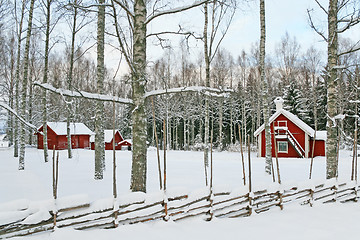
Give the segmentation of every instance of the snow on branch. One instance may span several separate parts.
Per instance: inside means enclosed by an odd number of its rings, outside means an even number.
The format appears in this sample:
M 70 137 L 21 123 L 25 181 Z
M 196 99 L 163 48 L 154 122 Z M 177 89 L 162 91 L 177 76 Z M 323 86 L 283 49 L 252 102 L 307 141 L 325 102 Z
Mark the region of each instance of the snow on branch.
M 201 5 L 209 1 L 210 0 L 204 0 L 200 1 L 196 1 L 193 3 L 189 5 L 180 7 L 167 10 L 162 11 L 155 13 L 154 13 L 148 17 L 145 23 L 146 24 L 147 24 L 157 17 L 169 14 L 177 13 L 188 10 Z
M 162 95 L 170 93 L 177 93 L 196 92 L 201 93 L 208 96 L 215 97 L 228 97 L 230 93 L 235 92 L 231 89 L 223 89 L 225 90 L 220 89 L 207 87 L 197 86 L 193 86 L 189 87 L 183 87 L 167 89 L 161 89 L 148 92 L 146 92 L 144 98 L 149 98 L 147 97 L 153 96 Z
M 51 85 L 46 83 L 34 82 L 34 86 L 39 86 L 44 89 L 63 96 L 82 98 L 93 100 L 104 101 L 115 102 L 125 104 L 133 104 L 133 102 L 131 99 L 121 98 L 113 96 L 100 94 L 86 92 L 84 91 L 74 91 L 58 88 L 56 88 Z
M 19 116 L 15 110 L 14 110 L 9 106 L 5 103 L 1 102 L 0 103 L 0 107 L 4 108 L 14 115 L 17 118 L 26 125 L 30 128 L 36 131 L 37 133 L 38 131 L 38 130 L 36 126 L 26 121 L 20 116 Z M 39 133 L 43 135 L 42 131 L 41 133 L 40 131 Z

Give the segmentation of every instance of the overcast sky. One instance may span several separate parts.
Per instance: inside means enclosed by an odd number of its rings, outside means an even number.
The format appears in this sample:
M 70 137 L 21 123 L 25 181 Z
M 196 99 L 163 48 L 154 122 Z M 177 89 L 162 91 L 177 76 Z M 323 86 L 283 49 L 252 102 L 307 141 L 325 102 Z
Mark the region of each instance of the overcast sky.
M 326 31 L 327 27 L 327 17 L 320 9 L 314 0 L 266 0 L 266 50 L 268 55 L 272 54 L 276 45 L 288 31 L 289 37 L 295 37 L 300 46 L 302 51 L 306 51 L 311 46 L 321 50 L 326 54 L 327 44 L 310 28 L 308 19 L 307 10 L 313 10 L 312 14 L 315 24 Z M 241 2 L 243 0 L 238 0 L 238 8 L 230 28 L 221 46 L 231 52 L 236 59 L 240 54 L 242 50 L 249 52 L 251 46 L 259 41 L 260 34 L 259 11 L 259 0 L 247 0 L 247 3 Z M 148 33 L 163 31 L 164 29 L 176 31 L 179 23 L 187 29 L 194 30 L 201 34 L 203 26 L 203 15 L 200 8 L 198 8 L 181 14 L 169 15 L 159 18 L 148 26 Z M 148 39 L 148 59 L 150 64 L 161 56 L 164 51 L 159 47 L 153 45 L 155 39 Z M 190 56 L 194 59 L 198 59 L 199 52 L 203 52 L 203 45 L 199 40 L 197 43 L 193 43 L 190 50 Z M 344 37 L 349 37 L 355 42 L 360 40 L 360 27 L 358 27 L 348 32 Z M 108 63 L 118 61 L 118 54 L 108 54 Z M 174 51 L 178 50 L 178 44 L 179 40 L 172 40 Z M 318 0 L 327 10 L 327 4 L 328 0 Z M 188 3 L 193 1 L 187 1 Z
M 290 36 L 295 37 L 304 51 L 311 46 L 321 49 L 326 52 L 326 43 L 310 28 L 308 19 L 307 10 L 313 10 L 312 14 L 314 17 L 315 24 L 325 30 L 327 29 L 327 17 L 320 9 L 314 0 L 265 0 L 266 10 L 266 45 L 268 54 L 274 51 L 275 44 L 280 42 L 282 37 L 288 32 Z M 256 43 L 260 37 L 259 8 L 259 0 L 248 0 L 247 5 L 238 0 L 238 9 L 232 23 L 228 33 L 223 42 L 222 46 L 234 54 L 235 57 L 240 54 L 243 49 L 250 50 L 252 44 Z M 179 16 L 180 21 L 187 21 L 192 22 L 197 21 L 203 22 L 203 16 L 200 14 L 192 15 L 195 13 L 191 12 L 190 13 Z M 354 42 L 360 40 L 360 29 L 358 28 L 346 36 L 351 36 Z M 318 0 L 327 10 L 327 4 L 328 0 Z M 163 18 L 158 26 L 162 26 L 168 24 Z M 200 43 L 198 48 L 203 48 Z M 149 51 L 152 55 L 151 47 Z M 154 55 L 158 54 L 157 50 Z

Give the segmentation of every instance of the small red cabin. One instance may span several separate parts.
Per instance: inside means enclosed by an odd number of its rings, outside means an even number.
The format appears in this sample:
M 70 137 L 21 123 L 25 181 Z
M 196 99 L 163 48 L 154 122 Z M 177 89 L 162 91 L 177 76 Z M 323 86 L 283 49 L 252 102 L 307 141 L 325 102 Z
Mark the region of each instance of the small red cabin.
M 283 104 L 284 100 L 279 97 L 274 100 L 276 107 L 276 112 L 269 118 L 271 132 L 272 156 L 275 157 L 275 146 L 274 148 L 275 138 L 277 143 L 276 148 L 278 157 L 296 157 L 307 158 L 312 156 L 312 149 L 314 138 L 315 138 L 314 156 L 325 156 L 326 131 L 316 131 L 292 113 L 283 109 Z M 264 124 L 255 131 L 254 135 L 258 140 L 258 156 L 265 157 L 266 146 L 265 141 L 265 133 Z
M 131 150 L 131 140 L 127 139 L 128 140 L 124 140 L 119 130 L 115 130 L 115 150 Z M 105 150 L 113 150 L 113 130 L 104 130 L 104 136 L 105 146 Z M 95 135 L 93 135 L 90 140 L 91 144 L 91 149 L 94 150 L 95 148 Z
M 47 128 L 48 148 L 51 149 L 55 148 L 56 150 L 60 150 L 67 149 L 68 144 L 67 143 L 67 122 L 47 122 Z M 90 136 L 94 134 L 85 124 L 81 123 L 70 123 L 71 144 L 73 149 L 80 148 L 90 148 Z M 37 137 L 38 149 L 43 149 L 43 135 L 36 133 Z M 37 128 L 39 132 L 43 132 L 43 126 Z

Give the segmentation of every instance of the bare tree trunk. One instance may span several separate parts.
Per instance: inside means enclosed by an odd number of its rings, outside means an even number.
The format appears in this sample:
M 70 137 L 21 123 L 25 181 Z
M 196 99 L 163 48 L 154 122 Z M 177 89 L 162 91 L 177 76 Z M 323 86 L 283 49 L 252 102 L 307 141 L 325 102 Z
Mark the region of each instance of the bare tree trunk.
M 314 124 L 315 131 L 314 135 L 312 147 L 311 159 L 310 168 L 309 179 L 313 178 L 312 177 L 313 166 L 314 156 L 315 146 L 316 142 L 317 126 L 317 111 L 316 100 L 317 96 L 315 90 L 316 83 L 315 82 L 315 73 L 313 73 L 312 76 L 313 88 L 312 92 L 313 96 L 313 102 L 314 106 L 313 106 Z
M 105 154 L 104 131 L 104 104 L 101 100 L 96 102 L 95 125 L 95 174 L 94 178 L 98 180 L 103 178 L 103 172 L 105 168 Z M 105 70 L 104 62 L 105 26 L 105 0 L 99 0 L 98 12 L 97 39 L 97 93 L 103 94 L 104 90 L 104 86 Z
M 210 87 L 210 64 L 208 40 L 208 5 L 207 1 L 204 5 L 204 15 L 205 19 L 204 26 L 204 31 L 203 35 L 204 39 L 204 47 L 205 67 L 205 82 L 206 87 Z M 209 155 L 208 157 L 209 148 L 208 143 L 209 145 L 209 100 L 208 96 L 205 96 L 205 117 L 204 122 L 205 120 L 204 127 L 204 165 L 205 169 L 206 187 L 208 184 L 207 173 L 207 169 L 209 166 Z
M 29 88 L 28 105 L 28 122 L 32 124 L 33 112 L 32 113 L 33 103 L 33 88 L 32 84 L 33 80 L 32 81 L 33 76 L 33 72 L 34 72 L 33 66 L 31 66 L 29 72 Z M 33 135 L 32 131 L 29 131 L 28 136 L 28 144 L 31 145 L 32 145 L 32 141 Z M 34 60 L 32 57 L 31 61 L 31 65 L 32 65 Z
M 336 66 L 338 62 L 338 45 L 337 26 L 338 22 L 337 18 L 338 8 L 338 0 L 329 0 L 328 19 L 328 60 L 327 95 L 327 130 L 326 153 L 326 178 L 328 179 L 336 177 L 337 171 L 337 150 L 336 152 L 337 144 L 337 130 L 335 121 L 334 117 L 337 115 L 336 98 L 336 84 L 338 76 L 337 75 L 337 70 Z
M 224 146 L 223 145 L 223 110 L 224 112 L 223 107 L 223 98 L 222 98 L 220 99 L 219 100 L 219 105 L 220 103 L 219 110 L 219 148 L 222 152 Z
M 13 46 L 14 39 L 12 37 L 11 42 L 10 57 L 11 61 L 10 66 L 10 79 L 9 100 L 9 104 L 12 109 L 14 109 L 14 94 L 15 80 L 14 76 L 15 58 L 15 49 Z M 10 144 L 11 145 L 13 145 L 14 137 L 14 121 L 15 119 L 12 114 L 9 114 L 8 116 L 8 120 L 9 128 L 8 133 Z
M 22 32 L 24 16 L 24 13 L 26 5 L 26 1 L 24 0 L 22 2 L 21 15 L 19 24 L 18 35 L 17 58 L 15 78 L 16 79 L 15 86 L 15 108 L 16 112 L 20 113 L 19 101 L 20 103 L 20 96 L 19 98 L 20 92 L 20 80 L 21 52 Z M 19 155 L 19 148 L 18 150 L 19 144 L 19 122 L 17 118 L 15 118 L 14 123 L 15 123 L 14 130 L 14 157 L 18 157 Z
M 191 136 L 190 145 L 194 146 L 192 145 L 194 145 L 195 133 L 195 121 L 193 117 L 191 117 Z
M 74 7 L 72 27 L 72 37 L 71 44 L 70 57 L 70 61 L 67 79 L 68 90 L 72 90 L 73 75 L 74 61 L 75 44 L 76 32 L 77 20 L 78 14 L 78 10 L 76 6 L 77 4 L 77 0 L 74 0 Z M 71 101 L 69 98 L 69 103 L 66 103 L 67 107 L 67 146 L 68 158 L 71 159 L 72 157 L 72 151 L 71 134 L 70 127 L 72 116 L 72 108 Z
M 26 118 L 26 105 L 27 90 L 28 80 L 29 60 L 30 42 L 32 26 L 33 13 L 34 5 L 35 0 L 31 0 L 30 4 L 29 15 L 27 34 L 26 41 L 24 57 L 24 62 L 23 79 L 22 86 L 21 107 L 21 115 L 25 120 Z M 26 142 L 25 135 L 25 126 L 22 122 L 20 125 L 20 145 L 19 166 L 19 170 L 24 170 L 25 166 L 25 140 Z
M 269 117 L 269 113 L 268 86 L 268 82 L 265 75 L 265 42 L 266 38 L 265 15 L 265 0 L 260 0 L 260 23 L 261 27 L 260 46 L 260 75 L 262 86 L 263 115 L 264 117 L 265 133 L 266 149 L 265 172 L 271 174 L 272 157 L 271 148 L 271 137 Z
M 233 133 L 233 101 L 231 97 L 230 99 L 230 122 L 229 124 L 230 128 L 229 126 L 230 136 L 230 144 L 231 144 L 235 143 L 232 141 L 234 140 Z
M 134 5 L 134 21 L 133 60 L 134 71 L 132 74 L 132 94 L 133 102 L 135 106 L 132 115 L 133 152 L 132 161 L 131 186 L 131 191 L 139 191 L 146 192 L 146 176 L 147 170 L 146 157 L 147 159 L 146 138 L 147 134 L 146 129 L 145 101 L 144 99 L 146 79 L 146 24 L 145 22 L 147 13 L 145 1 L 135 0 Z
M 157 151 L 157 158 L 158 168 L 159 180 L 160 190 L 162 190 L 162 182 L 161 169 L 160 158 L 159 149 L 159 145 L 158 140 L 156 127 L 155 112 L 154 101 L 154 97 L 152 97 L 151 100 L 152 105 L 153 121 L 153 126 L 155 138 L 155 142 Z
M 46 4 L 47 10 L 46 21 L 46 25 L 45 46 L 44 67 L 43 83 L 47 83 L 48 77 L 48 68 L 49 48 L 50 27 L 51 2 L 51 0 L 47 0 L 47 6 Z M 48 162 L 48 148 L 47 127 L 47 95 L 46 90 L 43 90 L 42 96 L 43 112 L 42 118 L 43 122 L 43 134 L 44 132 L 43 139 L 44 162 Z

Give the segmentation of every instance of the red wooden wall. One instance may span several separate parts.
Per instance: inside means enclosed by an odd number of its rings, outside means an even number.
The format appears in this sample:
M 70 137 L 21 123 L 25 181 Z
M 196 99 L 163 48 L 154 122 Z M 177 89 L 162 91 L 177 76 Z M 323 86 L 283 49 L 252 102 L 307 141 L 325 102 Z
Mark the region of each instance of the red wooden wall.
M 277 121 L 287 121 L 287 126 L 289 130 L 293 135 L 294 137 L 299 143 L 304 150 L 305 150 L 305 132 L 292 122 L 286 117 L 282 114 L 280 114 L 271 124 L 271 128 L 272 150 L 272 156 L 275 157 L 274 140 L 274 135 L 273 122 L 277 127 Z M 317 140 L 315 144 L 315 147 L 314 156 L 325 156 L 325 141 L 321 141 Z M 288 143 L 288 153 L 278 153 L 278 157 L 299 157 L 297 153 L 290 143 Z M 261 157 L 265 157 L 266 146 L 265 137 L 265 132 L 264 130 L 260 133 L 261 141 Z M 312 145 L 312 140 L 309 139 L 309 155 L 307 156 L 311 157 Z M 279 139 L 278 139 L 277 142 L 284 141 L 288 141 L 284 139 L 283 140 Z
M 56 135 L 56 134 L 52 129 L 48 127 L 48 147 L 49 149 L 53 149 L 54 145 L 56 150 L 62 150 L 67 149 L 67 136 L 63 135 Z M 88 135 L 72 135 L 71 138 L 72 149 L 82 148 L 86 148 L 90 147 L 90 136 Z M 37 132 L 38 149 L 43 149 L 43 136 Z M 42 132 L 43 128 L 42 127 L 38 130 Z

